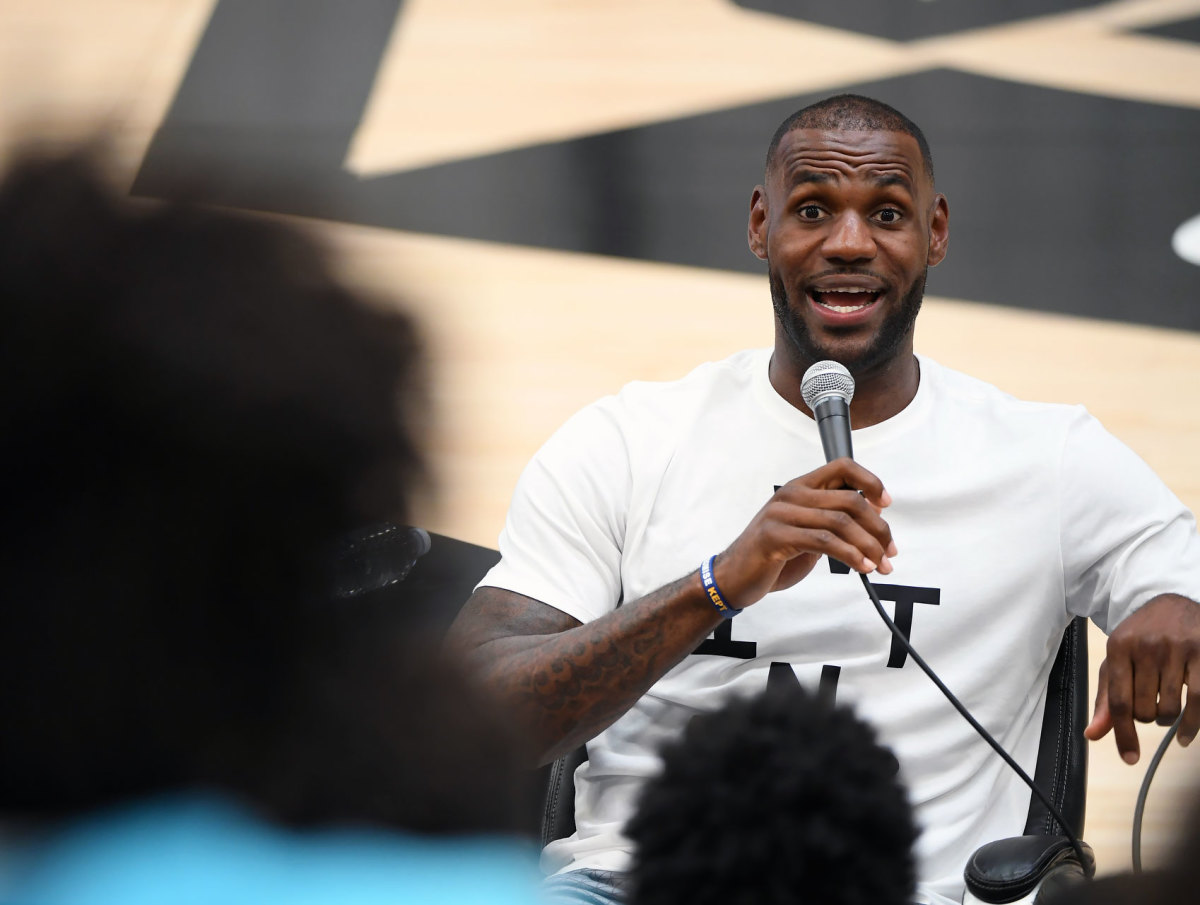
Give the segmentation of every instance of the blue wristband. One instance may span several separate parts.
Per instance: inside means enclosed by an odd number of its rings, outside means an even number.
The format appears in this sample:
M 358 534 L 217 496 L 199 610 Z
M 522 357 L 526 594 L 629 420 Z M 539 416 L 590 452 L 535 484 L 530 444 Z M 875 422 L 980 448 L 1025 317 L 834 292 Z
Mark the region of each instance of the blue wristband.
M 715 554 L 703 562 L 700 567 L 700 575 L 703 586 L 713 606 L 726 619 L 731 618 L 741 612 L 741 608 L 734 608 L 724 598 L 715 580 L 712 568 Z

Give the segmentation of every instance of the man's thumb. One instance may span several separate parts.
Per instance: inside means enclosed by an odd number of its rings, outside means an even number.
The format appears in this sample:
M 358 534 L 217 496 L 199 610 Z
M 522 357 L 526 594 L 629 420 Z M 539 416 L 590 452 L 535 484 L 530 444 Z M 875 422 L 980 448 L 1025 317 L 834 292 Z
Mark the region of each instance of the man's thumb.
M 1095 741 L 1104 737 L 1112 728 L 1112 720 L 1108 705 L 1107 684 L 1105 680 L 1106 669 L 1102 664 L 1098 684 L 1098 688 L 1092 720 L 1084 730 L 1084 736 L 1091 741 Z

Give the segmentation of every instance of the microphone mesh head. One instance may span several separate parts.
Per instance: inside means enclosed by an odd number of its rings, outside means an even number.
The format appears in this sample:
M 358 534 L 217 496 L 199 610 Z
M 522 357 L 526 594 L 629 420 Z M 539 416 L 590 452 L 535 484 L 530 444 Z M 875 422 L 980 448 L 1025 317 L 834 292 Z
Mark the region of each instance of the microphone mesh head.
M 840 363 L 830 360 L 824 360 L 816 363 L 809 367 L 803 376 L 801 390 L 804 401 L 810 410 L 815 410 L 817 403 L 828 396 L 839 396 L 849 405 L 854 393 L 854 381 L 848 370 Z

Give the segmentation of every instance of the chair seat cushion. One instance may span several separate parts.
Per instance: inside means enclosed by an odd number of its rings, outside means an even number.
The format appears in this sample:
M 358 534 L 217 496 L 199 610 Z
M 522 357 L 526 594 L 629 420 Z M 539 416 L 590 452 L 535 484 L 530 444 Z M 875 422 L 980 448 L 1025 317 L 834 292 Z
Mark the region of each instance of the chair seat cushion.
M 1029 835 L 997 840 L 979 848 L 970 859 L 965 870 L 965 878 L 968 889 L 980 901 L 992 903 L 1008 903 L 1017 901 L 1031 892 L 1051 874 L 1061 872 L 1077 873 L 1081 880 L 1094 872 L 1094 861 L 1091 848 L 1085 843 L 1080 844 L 1087 862 L 1082 865 L 1069 839 L 1064 836 Z

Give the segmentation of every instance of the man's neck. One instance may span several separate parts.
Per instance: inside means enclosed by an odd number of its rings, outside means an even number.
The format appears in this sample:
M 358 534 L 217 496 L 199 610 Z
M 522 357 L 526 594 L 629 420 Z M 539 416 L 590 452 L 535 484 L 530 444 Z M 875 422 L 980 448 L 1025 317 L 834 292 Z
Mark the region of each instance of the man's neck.
M 868 427 L 885 421 L 899 413 L 911 403 L 916 394 L 920 379 L 919 364 L 910 347 L 884 365 L 867 373 L 854 373 L 855 389 L 850 409 L 851 423 L 854 429 Z M 782 361 L 778 348 L 772 356 L 769 369 L 770 382 L 775 390 L 793 406 L 811 417 L 812 413 L 804 402 L 801 393 L 801 382 L 808 365 L 794 364 L 790 361 Z

